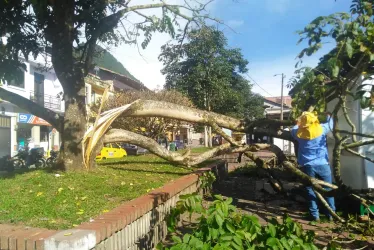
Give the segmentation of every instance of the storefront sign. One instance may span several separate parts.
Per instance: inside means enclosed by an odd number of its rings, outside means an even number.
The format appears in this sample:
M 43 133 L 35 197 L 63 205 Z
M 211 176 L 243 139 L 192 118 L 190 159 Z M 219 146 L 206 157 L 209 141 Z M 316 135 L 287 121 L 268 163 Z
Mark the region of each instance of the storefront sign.
M 39 125 L 52 126 L 49 123 L 41 118 L 35 116 L 30 114 L 27 114 L 19 113 L 18 118 L 18 122 L 21 123 L 25 123 L 30 124 Z

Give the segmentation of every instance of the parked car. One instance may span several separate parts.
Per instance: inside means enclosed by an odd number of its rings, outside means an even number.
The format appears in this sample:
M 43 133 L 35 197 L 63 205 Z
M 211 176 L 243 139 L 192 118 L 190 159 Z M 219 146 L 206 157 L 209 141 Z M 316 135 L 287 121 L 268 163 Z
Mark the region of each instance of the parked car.
M 127 156 L 127 154 L 126 150 L 121 147 L 118 143 L 108 143 L 106 144 L 105 144 L 100 153 L 96 156 L 96 160 L 101 160 L 118 158 L 122 158 Z
M 127 143 L 123 143 L 121 144 L 122 148 L 123 148 L 127 151 L 128 155 L 139 155 L 148 153 L 148 150 L 137 146 L 132 144 Z

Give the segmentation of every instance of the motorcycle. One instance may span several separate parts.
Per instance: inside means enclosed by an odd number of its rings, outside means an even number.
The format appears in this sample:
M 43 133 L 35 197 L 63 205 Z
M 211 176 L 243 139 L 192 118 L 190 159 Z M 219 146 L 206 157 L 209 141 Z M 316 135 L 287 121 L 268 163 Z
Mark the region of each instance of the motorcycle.
M 29 150 L 27 149 L 23 149 L 19 150 L 18 154 L 11 158 L 11 161 L 14 167 L 14 168 L 18 169 L 27 168 L 31 166 L 31 165 L 35 165 L 35 168 L 43 168 L 46 166 L 46 162 L 44 158 L 43 148 L 34 148 Z
M 52 166 L 56 164 L 57 163 L 58 155 L 58 151 L 51 150 L 53 151 L 50 152 L 50 156 L 46 161 L 47 166 Z
M 3 171 L 11 172 L 14 171 L 14 167 L 12 161 L 11 162 L 11 157 L 8 155 L 1 157 L 0 160 L 0 170 Z
M 15 169 L 19 169 L 26 168 L 26 163 L 28 155 L 28 154 L 27 150 L 23 149 L 20 149 L 16 155 L 14 157 L 10 158 L 10 161 Z

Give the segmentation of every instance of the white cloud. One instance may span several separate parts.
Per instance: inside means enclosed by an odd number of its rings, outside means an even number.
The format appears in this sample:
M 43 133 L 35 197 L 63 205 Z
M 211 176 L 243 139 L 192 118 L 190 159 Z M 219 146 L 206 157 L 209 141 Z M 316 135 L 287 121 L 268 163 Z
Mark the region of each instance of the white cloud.
M 139 39 L 139 52 L 137 46 L 123 44 L 117 48 L 113 48 L 111 51 L 116 58 L 120 61 L 129 72 L 142 82 L 149 88 L 154 89 L 159 86 L 162 87 L 165 82 L 165 78 L 160 71 L 163 66 L 161 62 L 159 62 L 158 57 L 161 51 L 161 46 L 171 40 L 170 35 L 157 33 L 152 36 L 151 41 L 145 50 L 141 48 L 140 44 L 142 41 L 142 36 Z M 142 13 L 149 15 L 153 15 L 161 16 L 161 9 L 153 9 L 151 10 L 143 10 Z M 144 19 L 136 15 L 132 15 L 127 18 L 132 22 L 138 22 Z M 185 1 L 183 0 L 170 0 L 166 3 L 175 4 L 179 4 L 183 5 Z M 136 5 L 151 3 L 150 0 L 137 0 Z M 184 27 L 185 21 L 181 19 L 181 27 Z M 209 5 L 211 9 L 214 2 Z
M 229 27 L 234 28 L 236 28 L 241 26 L 245 23 L 244 22 L 243 20 L 230 20 L 226 23 Z

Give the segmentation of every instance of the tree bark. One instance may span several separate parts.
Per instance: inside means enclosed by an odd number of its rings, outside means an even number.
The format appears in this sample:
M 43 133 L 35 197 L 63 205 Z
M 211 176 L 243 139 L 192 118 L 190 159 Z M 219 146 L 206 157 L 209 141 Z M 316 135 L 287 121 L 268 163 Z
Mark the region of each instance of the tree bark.
M 81 143 L 86 129 L 86 120 L 85 91 L 84 73 L 80 64 L 74 58 L 73 51 L 74 33 L 75 33 L 74 26 L 74 0 L 66 0 L 62 1 L 55 1 L 54 12 L 55 10 L 54 23 L 54 28 L 51 35 L 52 39 L 52 62 L 57 76 L 64 90 L 65 110 L 65 114 L 62 132 L 61 164 L 59 165 L 65 170 L 74 170 L 83 168 L 83 159 Z
M 81 142 L 87 127 L 85 99 L 85 84 L 83 78 L 77 78 L 74 90 L 70 91 L 65 91 L 64 96 L 65 100 L 65 117 L 63 126 L 62 139 L 62 155 L 64 163 L 63 168 L 65 170 L 77 170 L 83 168 L 83 162 L 82 147 Z

